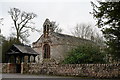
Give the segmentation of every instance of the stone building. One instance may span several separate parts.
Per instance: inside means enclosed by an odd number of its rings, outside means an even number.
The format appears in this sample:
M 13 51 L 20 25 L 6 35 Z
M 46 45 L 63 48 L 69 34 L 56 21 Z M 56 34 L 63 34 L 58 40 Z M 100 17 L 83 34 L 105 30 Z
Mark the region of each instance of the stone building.
M 86 43 L 91 43 L 91 41 L 89 40 L 83 39 L 76 37 L 72 36 L 59 33 L 53 31 L 53 26 L 51 22 L 50 23 L 49 19 L 46 19 L 43 25 L 43 33 L 37 41 L 32 44 L 34 50 L 38 53 L 39 53 L 39 56 L 36 58 L 38 58 L 38 62 L 41 62 L 45 59 L 55 60 L 55 61 L 59 62 L 63 60 L 67 53 L 67 52 L 73 48 L 74 48 L 79 45 Z

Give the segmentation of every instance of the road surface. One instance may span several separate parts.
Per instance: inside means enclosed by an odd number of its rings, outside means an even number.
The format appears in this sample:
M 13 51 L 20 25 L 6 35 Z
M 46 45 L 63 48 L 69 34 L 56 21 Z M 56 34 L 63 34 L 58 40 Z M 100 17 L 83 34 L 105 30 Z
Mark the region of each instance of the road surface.
M 2 74 L 2 80 L 118 80 L 120 79 L 87 79 L 89 78 L 84 79 L 79 77 L 74 78 L 76 77 L 69 77 L 57 76 L 53 76 L 41 75 L 37 75 L 23 74 L 18 74 L 14 73 L 16 74 Z M 1 77 L 1 73 L 0 75 Z M 17 78 L 18 79 L 16 79 L 16 78 Z

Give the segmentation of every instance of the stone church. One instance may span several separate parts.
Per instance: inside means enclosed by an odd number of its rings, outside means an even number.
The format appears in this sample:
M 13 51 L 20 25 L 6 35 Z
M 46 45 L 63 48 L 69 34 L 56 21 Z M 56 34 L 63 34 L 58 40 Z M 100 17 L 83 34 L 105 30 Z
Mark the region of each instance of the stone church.
M 46 59 L 54 60 L 58 62 L 62 61 L 67 54 L 67 52 L 73 48 L 75 48 L 75 47 L 85 43 L 93 43 L 93 42 L 89 40 L 83 39 L 76 37 L 64 34 L 58 33 L 53 31 L 53 27 L 52 24 L 49 19 L 46 19 L 43 25 L 43 33 L 37 41 L 32 43 L 33 48 L 39 55 L 37 57 L 37 61 L 40 62 L 41 62 Z

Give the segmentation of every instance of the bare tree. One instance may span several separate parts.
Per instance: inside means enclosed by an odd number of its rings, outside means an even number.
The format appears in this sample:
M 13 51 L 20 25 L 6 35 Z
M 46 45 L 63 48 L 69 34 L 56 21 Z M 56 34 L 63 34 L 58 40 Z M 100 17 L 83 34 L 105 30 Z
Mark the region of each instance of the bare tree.
M 2 24 L 3 18 L 0 18 L 0 24 Z
M 16 8 L 11 8 L 8 12 L 10 15 L 14 23 L 14 27 L 13 27 L 16 31 L 14 35 L 15 35 L 18 41 L 23 40 L 21 41 L 27 42 L 27 37 L 29 37 L 29 30 L 33 31 L 38 29 L 34 29 L 36 28 L 31 25 L 34 24 L 32 21 L 37 15 L 33 13 L 28 13 L 23 11 L 22 13 L 21 10 L 20 10 Z
M 91 25 L 81 24 L 77 24 L 75 27 L 73 32 L 71 32 L 74 36 L 86 39 L 90 39 L 90 35 L 91 37 L 93 35 L 93 31 L 91 27 Z
M 98 33 L 100 32 L 97 32 L 97 30 L 93 28 L 90 24 L 86 24 L 82 23 L 83 24 L 77 24 L 75 27 L 73 32 L 71 32 L 75 37 L 79 37 L 84 39 L 88 39 L 95 42 L 99 44 L 103 44 L 104 43 L 103 36 Z
M 3 18 L 0 18 L 0 25 L 3 25 L 2 21 L 3 21 Z M 1 33 L 1 28 L 0 28 L 0 33 Z M 1 26 L 0 26 L 1 27 Z
M 54 32 L 61 33 L 62 32 L 62 28 L 58 27 L 60 25 L 58 24 L 54 21 L 50 22 L 52 23 L 52 31 Z
M 94 42 L 95 42 L 101 45 L 105 45 L 104 41 L 105 42 L 104 36 L 103 38 L 103 35 L 100 35 L 100 34 L 96 32 L 94 38 Z

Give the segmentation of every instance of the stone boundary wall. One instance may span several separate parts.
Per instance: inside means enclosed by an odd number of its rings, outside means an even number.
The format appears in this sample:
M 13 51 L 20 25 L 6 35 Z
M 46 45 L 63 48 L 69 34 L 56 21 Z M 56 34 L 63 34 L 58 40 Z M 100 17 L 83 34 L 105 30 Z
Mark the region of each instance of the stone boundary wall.
M 2 66 L 2 71 L 1 69 L 2 73 L 16 73 L 16 65 L 13 63 L 0 63 Z
M 120 64 L 40 64 L 34 63 L 30 63 L 28 64 L 24 64 L 24 68 L 23 72 L 24 71 L 23 73 L 36 74 L 42 74 L 53 75 L 68 76 L 72 76 L 87 77 L 102 78 L 120 78 Z
M 26 74 L 39 74 L 52 75 L 67 76 L 73 76 L 86 77 L 101 78 L 120 78 L 120 64 L 63 64 L 47 63 L 42 63 L 44 64 L 36 63 L 23 63 L 22 66 L 23 64 L 23 69 L 21 71 L 23 70 L 23 72 L 21 73 Z M 5 73 L 16 73 L 14 72 L 15 70 L 14 64 L 11 64 L 10 68 L 8 69 L 7 65 L 9 64 L 6 63 L 2 63 L 2 71 Z M 11 72 L 8 72 L 9 71 Z
M 0 63 L 2 66 L 1 65 L 2 69 L 1 71 L 4 73 L 7 73 L 7 65 L 9 64 L 5 63 Z

